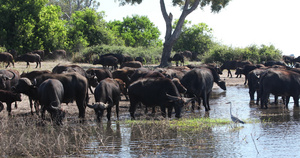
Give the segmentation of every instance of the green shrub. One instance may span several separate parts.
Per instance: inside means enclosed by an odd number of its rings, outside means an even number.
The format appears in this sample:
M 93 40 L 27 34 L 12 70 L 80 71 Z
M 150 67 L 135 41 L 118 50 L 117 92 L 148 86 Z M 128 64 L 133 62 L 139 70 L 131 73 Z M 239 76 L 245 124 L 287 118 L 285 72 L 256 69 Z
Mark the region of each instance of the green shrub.
M 212 48 L 201 57 L 203 63 L 214 63 L 212 62 L 218 63 L 222 63 L 226 61 L 233 60 L 247 60 L 252 62 L 253 63 L 262 63 L 263 61 L 280 60 L 282 56 L 282 52 L 274 47 L 273 45 L 268 46 L 264 45 L 262 45 L 259 47 L 255 45 L 252 45 L 245 48 L 236 48 L 230 47 L 223 45 L 216 45 Z
M 160 60 L 162 52 L 162 47 L 152 47 L 148 48 L 142 47 L 133 48 L 133 47 L 120 46 L 100 45 L 96 45 L 98 46 L 93 46 L 85 48 L 80 54 L 80 52 L 74 53 L 73 58 L 73 62 L 84 62 L 89 63 L 87 62 L 92 62 L 96 59 L 98 59 L 100 55 L 111 53 L 119 54 L 123 54 L 125 56 L 130 56 L 134 58 L 139 56 L 145 59 L 147 64 L 156 64 L 160 62 Z
M 6 52 L 7 51 L 5 47 L 0 46 L 0 52 Z

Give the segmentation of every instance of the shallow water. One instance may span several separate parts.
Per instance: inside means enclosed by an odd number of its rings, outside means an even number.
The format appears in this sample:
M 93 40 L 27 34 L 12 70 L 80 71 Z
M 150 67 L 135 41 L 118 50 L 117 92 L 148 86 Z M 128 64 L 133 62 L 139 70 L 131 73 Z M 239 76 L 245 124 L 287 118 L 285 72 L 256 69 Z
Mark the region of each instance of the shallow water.
M 225 92 L 219 88 L 213 89 L 213 93 L 210 101 L 211 109 L 208 113 L 205 113 L 202 107 L 193 114 L 189 111 L 182 113 L 185 117 L 189 115 L 199 115 L 199 117 L 204 117 L 230 119 L 230 105 L 225 103 L 231 100 L 232 104 L 232 114 L 237 117 L 246 122 L 246 124 L 231 124 L 212 127 L 197 131 L 189 130 L 185 131 L 173 129 L 164 129 L 159 126 L 151 125 L 142 126 L 138 125 L 132 126 L 123 122 L 121 123 L 103 121 L 103 140 L 95 139 L 86 146 L 87 154 L 80 156 L 95 157 L 184 157 L 300 157 L 300 116 L 298 107 L 293 107 L 293 102 L 289 104 L 289 108 L 286 110 L 282 104 L 276 105 L 270 105 L 268 109 L 261 109 L 256 105 L 249 104 L 249 100 L 248 88 L 243 86 L 230 86 Z M 123 117 L 129 117 L 129 114 L 123 114 Z

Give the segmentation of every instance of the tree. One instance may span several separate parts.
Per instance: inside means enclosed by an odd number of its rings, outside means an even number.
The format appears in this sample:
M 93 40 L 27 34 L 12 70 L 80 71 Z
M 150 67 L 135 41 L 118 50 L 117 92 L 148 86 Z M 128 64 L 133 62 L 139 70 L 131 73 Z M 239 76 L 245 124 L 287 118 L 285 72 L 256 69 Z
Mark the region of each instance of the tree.
M 160 0 L 161 11 L 166 24 L 166 29 L 165 40 L 163 46 L 164 46 L 160 65 L 162 67 L 168 66 L 168 60 L 170 57 L 171 52 L 174 44 L 179 37 L 181 32 L 182 27 L 187 16 L 195 10 L 198 6 L 202 8 L 206 6 L 210 6 L 211 7 L 211 11 L 217 13 L 223 8 L 228 5 L 228 4 L 230 0 L 172 0 L 173 5 L 176 6 L 180 6 L 182 10 L 182 12 L 177 24 L 174 30 L 172 28 L 172 23 L 173 17 L 171 13 L 167 13 L 164 0 Z M 119 0 L 120 4 L 139 4 L 143 1 L 141 0 Z
M 52 50 L 59 49 L 66 49 L 67 41 L 67 28 L 65 27 L 66 23 L 66 21 L 60 18 L 62 14 L 61 10 L 59 6 L 51 5 L 50 6 L 46 6 L 40 11 L 39 16 L 40 19 L 36 26 L 37 27 L 36 40 L 41 41 L 42 41 L 42 46 L 39 48 L 34 48 L 37 49 L 42 49 L 50 51 Z
M 198 54 L 202 55 L 207 51 L 208 51 L 213 42 L 212 41 L 212 29 L 208 27 L 209 26 L 204 23 L 200 23 L 195 25 L 190 26 L 192 27 L 187 27 L 186 25 L 192 22 L 184 22 L 187 23 L 182 28 L 182 32 L 174 45 L 173 50 L 178 52 L 181 51 L 188 50 L 193 52 L 197 52 Z M 176 27 L 176 24 L 172 25 L 174 26 L 175 25 Z
M 35 26 L 39 21 L 39 14 L 42 9 L 45 5 L 47 0 L 9 0 L 4 1 L 0 1 L 0 45 L 4 46 L 9 49 L 14 49 L 18 51 L 23 53 L 29 51 L 34 47 L 38 47 L 41 45 L 41 41 L 36 40 L 35 34 L 37 29 Z
M 70 48 L 74 51 L 78 51 L 83 47 L 96 45 L 105 44 L 111 45 L 112 44 L 119 45 L 123 45 L 124 41 L 117 38 L 113 31 L 112 31 L 106 27 L 106 23 L 104 19 L 103 20 L 104 12 L 97 12 L 92 9 L 87 8 L 83 10 L 74 12 L 71 19 L 69 22 L 69 28 L 68 33 L 69 45 L 73 48 Z
M 116 31 L 119 36 L 125 41 L 125 45 L 128 46 L 135 47 L 142 46 L 146 47 L 151 46 L 158 46 L 162 44 L 162 40 L 159 40 L 160 32 L 158 28 L 154 26 L 154 25 L 149 19 L 147 16 L 143 16 L 133 15 L 134 16 L 130 17 L 123 18 L 123 22 L 119 21 L 117 21 L 109 22 L 109 26 L 112 30 Z
M 60 6 L 62 10 L 63 14 L 64 12 L 63 17 L 65 19 L 70 20 L 71 16 L 75 11 L 79 11 L 84 9 L 87 8 L 93 9 L 98 10 L 96 9 L 100 6 L 100 2 L 97 2 L 97 0 L 49 0 L 49 1 L 48 5 L 52 5 L 51 4 Z

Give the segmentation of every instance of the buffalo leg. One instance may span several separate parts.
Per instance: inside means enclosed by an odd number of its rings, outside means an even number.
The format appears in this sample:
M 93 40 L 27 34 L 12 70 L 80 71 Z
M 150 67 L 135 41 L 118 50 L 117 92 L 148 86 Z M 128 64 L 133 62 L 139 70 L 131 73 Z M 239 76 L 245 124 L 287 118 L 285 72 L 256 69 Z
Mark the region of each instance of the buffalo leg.
M 207 106 L 210 111 L 211 109 L 210 108 L 209 101 L 210 93 L 208 93 L 206 97 L 207 97 Z
M 165 118 L 166 116 L 166 109 L 165 105 L 161 105 L 160 108 L 161 106 L 161 112 L 163 117 Z
M 29 97 L 30 107 L 32 116 L 34 114 L 33 111 L 33 106 L 32 99 L 33 98 Z
M 203 99 L 203 106 L 205 107 L 205 111 L 209 111 L 209 108 L 207 104 L 207 95 L 205 92 L 202 97 Z
M 79 118 L 85 118 L 85 106 L 86 108 L 84 100 L 76 100 L 76 102 L 79 112 Z
M 119 103 L 116 104 L 116 110 L 117 118 L 119 121 Z
M 290 96 L 286 96 L 285 98 L 285 102 L 284 103 L 286 107 L 287 108 L 288 108 L 288 104 L 290 99 Z M 294 99 L 294 101 L 295 101 L 295 100 Z
M 269 108 L 267 107 L 268 101 L 268 100 L 270 93 L 266 92 L 263 92 L 262 96 L 261 97 L 261 108 Z
M 35 68 L 39 67 L 38 66 L 38 62 L 36 62 L 36 67 Z
M 300 96 L 296 95 L 294 97 L 293 95 L 294 105 L 294 106 L 299 107 L 299 97 Z
M 29 62 L 27 62 L 27 64 L 26 68 L 28 68 L 29 64 Z
M 173 107 L 174 106 L 169 106 L 168 109 L 168 117 L 171 118 Z
M 45 113 L 46 109 L 45 106 L 42 105 L 41 117 L 44 121 L 45 119 Z
M 108 108 L 107 109 L 107 118 L 109 122 L 111 118 L 111 109 L 113 108 L 110 107 Z
M 132 100 L 134 99 L 130 99 L 130 106 L 129 111 L 132 119 L 135 119 L 134 112 L 135 114 L 137 104 L 139 103 L 136 102 Z
M 7 109 L 9 117 L 11 114 L 11 103 L 9 102 L 5 103 L 7 104 Z

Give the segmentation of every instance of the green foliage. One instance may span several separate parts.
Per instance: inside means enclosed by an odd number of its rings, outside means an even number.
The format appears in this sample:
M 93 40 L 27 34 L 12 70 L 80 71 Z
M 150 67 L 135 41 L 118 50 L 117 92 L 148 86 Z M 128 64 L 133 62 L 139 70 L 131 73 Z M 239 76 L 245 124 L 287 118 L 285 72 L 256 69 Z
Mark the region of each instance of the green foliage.
M 160 46 L 162 45 L 162 41 L 158 39 L 160 35 L 160 32 L 158 28 L 151 22 L 147 16 L 143 16 L 133 15 L 134 16 L 130 17 L 123 18 L 123 22 L 119 21 L 117 21 L 109 22 L 108 26 L 118 34 L 118 36 L 122 38 L 125 42 L 126 47 L 127 46 L 134 47 L 144 46 L 142 47 L 155 46 Z
M 180 36 L 176 42 L 173 47 L 173 50 L 178 52 L 182 51 L 187 50 L 194 52 L 196 52 L 201 55 L 202 55 L 207 51 L 208 51 L 212 44 L 213 44 L 212 39 L 212 29 L 208 27 L 209 26 L 204 23 L 200 23 L 195 25 L 190 26 L 192 27 L 188 27 L 185 25 L 189 22 L 185 22 L 185 24 L 182 28 L 182 32 Z
M 159 60 L 161 55 L 162 49 L 162 47 L 150 47 L 146 49 L 145 47 L 135 47 L 137 48 L 123 46 L 119 46 L 101 45 L 97 45 L 95 46 L 88 47 L 82 51 L 82 53 L 77 54 L 75 59 L 74 57 L 73 60 L 75 62 L 91 62 L 94 60 L 99 58 L 99 56 L 104 54 L 111 53 L 121 54 L 130 56 L 134 58 L 139 56 L 144 58 L 148 64 L 156 64 L 161 60 Z
M 0 45 L 0 52 L 6 52 L 7 51 L 5 47 L 1 47 Z
M 69 40 L 70 49 L 74 51 L 79 51 L 88 46 L 98 45 L 105 44 L 109 44 L 122 45 L 124 44 L 122 40 L 118 39 L 113 32 L 106 27 L 106 23 L 103 18 L 104 16 L 104 12 L 97 12 L 91 9 L 85 8 L 87 9 L 85 9 L 81 11 L 77 11 L 73 14 L 71 19 L 69 22 L 68 40 Z
M 263 61 L 280 60 L 282 55 L 282 52 L 274 47 L 273 45 L 268 46 L 264 45 L 262 45 L 259 47 L 255 45 L 252 45 L 245 48 L 234 48 L 218 44 L 215 44 L 210 50 L 210 51 L 204 54 L 201 60 L 205 63 L 209 63 L 216 62 L 223 63 L 224 61 L 233 60 L 248 60 L 252 62 L 253 63 L 262 63 Z
M 59 6 L 55 6 L 51 5 L 43 8 L 39 14 L 40 19 L 36 26 L 37 28 L 37 38 L 35 38 L 39 41 L 42 41 L 42 46 L 34 48 L 37 49 L 42 49 L 50 51 L 52 50 L 61 49 L 66 49 L 67 43 L 67 28 L 65 27 L 66 23 L 66 21 L 60 19 L 62 13 Z
M 48 5 L 56 5 L 61 7 L 63 13 L 62 18 L 65 19 L 70 20 L 70 18 L 75 11 L 80 11 L 86 8 L 90 8 L 96 10 L 97 10 L 101 3 L 96 0 L 49 0 Z
M 37 29 L 35 26 L 39 20 L 39 14 L 42 9 L 46 4 L 47 0 L 12 0 L 8 1 L 7 0 L 3 1 L 0 1 L 0 45 L 2 45 L 9 49 L 15 49 L 20 52 L 24 52 L 31 51 L 31 49 L 35 47 L 39 47 L 42 43 L 42 41 L 38 40 L 35 33 L 36 33 Z

